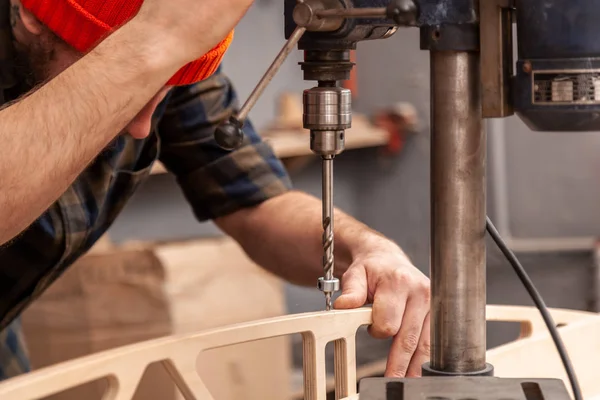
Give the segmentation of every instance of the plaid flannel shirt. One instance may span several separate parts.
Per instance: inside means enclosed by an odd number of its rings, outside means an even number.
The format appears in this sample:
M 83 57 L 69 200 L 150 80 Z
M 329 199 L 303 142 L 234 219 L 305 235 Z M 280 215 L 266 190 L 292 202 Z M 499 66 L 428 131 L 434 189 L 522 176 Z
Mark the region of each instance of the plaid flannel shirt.
M 231 152 L 220 149 L 212 136 L 216 125 L 230 116 L 238 105 L 236 94 L 228 78 L 219 69 L 213 76 L 195 85 L 173 88 L 155 112 L 150 137 L 138 141 L 127 135 L 120 135 L 85 169 L 63 195 L 25 231 L 9 243 L 0 247 L 0 380 L 28 371 L 27 351 L 22 339 L 18 315 L 105 233 L 139 186 L 147 179 L 157 159 L 174 175 L 198 221 L 206 221 L 258 203 L 289 190 L 291 183 L 283 165 L 248 122 L 245 127 L 246 143 L 240 148 Z M 0 91 L 5 102 L 23 94 L 11 73 L 12 39 L 8 15 L 8 0 L 0 0 Z

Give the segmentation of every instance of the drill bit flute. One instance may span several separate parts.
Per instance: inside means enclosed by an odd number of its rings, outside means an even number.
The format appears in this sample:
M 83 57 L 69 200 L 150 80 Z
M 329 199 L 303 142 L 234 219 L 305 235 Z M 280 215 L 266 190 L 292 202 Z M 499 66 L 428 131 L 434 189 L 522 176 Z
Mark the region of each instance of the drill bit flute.
M 323 260 L 324 278 L 319 278 L 319 288 L 324 291 L 326 300 L 326 310 L 329 311 L 332 307 L 332 292 L 325 290 L 324 282 L 334 282 L 334 242 L 333 199 L 333 156 L 324 156 L 322 160 L 322 192 L 323 214 L 323 247 L 324 251 Z M 334 291 L 340 288 L 334 286 Z

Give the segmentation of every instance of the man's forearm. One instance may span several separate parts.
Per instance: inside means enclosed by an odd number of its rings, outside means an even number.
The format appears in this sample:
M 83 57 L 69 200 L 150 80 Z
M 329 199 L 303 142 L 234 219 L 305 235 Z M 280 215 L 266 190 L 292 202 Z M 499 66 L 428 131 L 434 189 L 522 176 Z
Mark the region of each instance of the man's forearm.
M 322 217 L 320 200 L 312 196 L 300 192 L 292 191 L 269 200 L 255 207 L 238 211 L 230 215 L 216 220 L 217 225 L 236 240 L 256 263 L 285 279 L 300 285 L 314 286 L 318 277 L 323 276 Z M 353 261 L 355 254 L 372 245 L 379 245 L 384 242 L 386 246 L 397 248 L 392 242 L 382 239 L 381 235 L 336 208 L 334 215 L 334 248 L 335 262 L 334 273 L 339 279 Z
M 62 194 L 81 172 L 96 156 L 126 125 L 160 89 L 178 67 L 170 60 L 161 59 L 161 50 L 168 47 L 157 38 L 153 44 L 147 37 L 148 33 L 136 22 L 128 24 L 101 43 L 96 48 L 58 76 L 25 97 L 4 108 L 0 113 L 0 245 L 10 240 L 21 232 L 49 207 Z

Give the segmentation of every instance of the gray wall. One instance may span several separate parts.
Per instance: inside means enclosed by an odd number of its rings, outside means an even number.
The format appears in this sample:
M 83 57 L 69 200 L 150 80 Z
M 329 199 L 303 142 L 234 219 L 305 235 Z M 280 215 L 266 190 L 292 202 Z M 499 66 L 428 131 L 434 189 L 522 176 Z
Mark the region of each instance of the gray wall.
M 417 266 L 427 273 L 429 256 L 429 111 L 428 53 L 419 50 L 417 30 L 402 30 L 390 39 L 360 44 L 357 54 L 360 97 L 355 104 L 356 110 L 368 113 L 396 101 L 408 101 L 417 106 L 421 119 L 421 133 L 410 140 L 402 155 L 390 163 L 383 163 L 376 150 L 353 151 L 342 154 L 336 163 L 336 205 L 385 234 L 402 245 Z M 595 212 L 600 200 L 600 187 L 596 179 L 600 164 L 600 157 L 595 156 L 600 148 L 600 134 L 546 134 L 529 132 L 517 119 L 508 119 L 505 131 L 511 228 L 517 236 L 538 237 L 552 235 L 594 235 L 600 225 L 600 213 Z M 117 241 L 129 239 L 176 239 L 220 234 L 211 224 L 197 224 L 171 176 L 156 176 L 143 187 L 111 230 L 112 237 Z M 234 44 L 226 57 L 224 66 L 236 85 L 241 98 L 245 99 L 283 44 L 283 1 L 257 2 L 239 26 Z M 584 253 L 525 255 L 524 262 L 549 305 L 582 309 L 587 306 L 590 256 Z M 313 83 L 302 81 L 298 63 L 301 54 L 295 51 L 285 64 L 250 116 L 259 129 L 275 116 L 274 99 L 283 90 L 300 91 Z M 489 303 L 532 304 L 507 264 L 491 243 L 489 247 Z M 317 290 L 291 287 L 287 290 L 290 312 L 322 309 L 323 297 Z M 297 188 L 319 195 L 320 187 L 318 164 L 313 165 L 292 177 Z M 495 326 L 490 332 L 490 343 L 495 344 L 517 331 L 513 328 Z M 490 179 L 490 210 L 493 217 L 492 200 L 495 181 Z
M 596 236 L 600 232 L 600 213 L 597 208 L 600 203 L 600 136 L 597 132 L 585 133 L 553 133 L 529 131 L 520 120 L 513 118 L 506 123 L 507 179 L 509 186 L 509 203 L 511 230 L 517 237 Z

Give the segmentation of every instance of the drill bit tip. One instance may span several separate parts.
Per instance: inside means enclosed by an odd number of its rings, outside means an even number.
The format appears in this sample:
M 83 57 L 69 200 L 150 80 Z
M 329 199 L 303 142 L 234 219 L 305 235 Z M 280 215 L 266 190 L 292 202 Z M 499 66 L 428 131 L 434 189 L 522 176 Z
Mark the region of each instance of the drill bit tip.
M 326 311 L 330 311 L 332 308 L 332 297 L 330 293 L 326 293 L 325 295 L 326 301 Z

